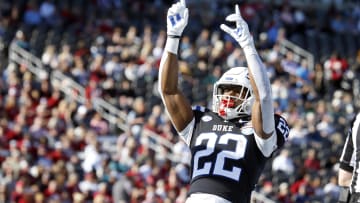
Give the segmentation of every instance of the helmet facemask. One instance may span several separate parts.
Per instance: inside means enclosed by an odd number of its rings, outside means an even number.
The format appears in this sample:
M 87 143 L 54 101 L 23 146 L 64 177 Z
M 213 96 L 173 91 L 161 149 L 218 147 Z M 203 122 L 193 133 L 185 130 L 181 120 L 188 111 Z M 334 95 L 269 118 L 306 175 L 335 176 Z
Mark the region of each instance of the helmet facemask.
M 248 76 L 248 70 L 242 67 L 241 67 L 231 69 L 222 76 L 219 81 L 215 83 L 213 93 L 213 111 L 217 113 L 220 116 L 227 120 L 230 120 L 236 118 L 248 116 L 251 114 L 251 109 L 253 102 L 253 94 Z M 234 95 L 224 94 L 227 90 L 231 90 L 237 93 L 235 97 L 235 93 Z

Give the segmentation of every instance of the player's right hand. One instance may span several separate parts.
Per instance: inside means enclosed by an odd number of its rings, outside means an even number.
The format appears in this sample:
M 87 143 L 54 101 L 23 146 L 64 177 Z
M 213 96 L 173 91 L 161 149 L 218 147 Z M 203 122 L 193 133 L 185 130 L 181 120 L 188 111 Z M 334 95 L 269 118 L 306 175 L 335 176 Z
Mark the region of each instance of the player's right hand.
M 238 5 L 236 5 L 235 8 L 235 13 L 231 14 L 230 15 L 226 17 L 226 21 L 233 22 L 237 23 L 236 24 L 236 28 L 232 28 L 224 24 L 221 24 L 220 28 L 227 33 L 233 37 L 239 44 L 243 49 L 249 46 L 254 46 L 253 39 L 249 31 L 248 25 L 241 15 L 240 10 Z
M 168 36 L 179 37 L 183 34 L 182 33 L 188 22 L 188 8 L 186 8 L 186 5 L 185 0 L 180 0 L 180 2 L 178 2 L 172 5 L 169 9 L 167 15 L 167 34 Z

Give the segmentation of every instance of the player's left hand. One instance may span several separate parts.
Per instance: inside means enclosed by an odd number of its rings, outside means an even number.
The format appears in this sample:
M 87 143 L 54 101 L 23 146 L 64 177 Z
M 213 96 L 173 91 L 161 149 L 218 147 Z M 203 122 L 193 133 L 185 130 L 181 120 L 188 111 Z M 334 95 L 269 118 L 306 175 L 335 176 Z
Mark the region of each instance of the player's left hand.
M 231 14 L 226 17 L 226 21 L 233 22 L 237 23 L 236 24 L 236 28 L 231 28 L 225 24 L 221 24 L 220 28 L 224 31 L 232 36 L 239 44 L 243 49 L 248 47 L 249 46 L 253 47 L 254 45 L 253 39 L 249 31 L 248 25 L 242 17 L 240 13 L 239 7 L 237 4 L 235 7 L 235 13 Z

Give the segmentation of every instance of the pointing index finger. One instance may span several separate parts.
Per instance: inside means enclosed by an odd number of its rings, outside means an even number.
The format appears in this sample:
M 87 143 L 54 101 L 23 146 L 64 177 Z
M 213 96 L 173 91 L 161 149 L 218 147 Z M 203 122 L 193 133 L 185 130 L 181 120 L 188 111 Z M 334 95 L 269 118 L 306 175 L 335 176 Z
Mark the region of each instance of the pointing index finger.
M 182 4 L 185 8 L 186 6 L 186 1 L 184 0 L 180 0 L 181 6 Z
M 235 13 L 240 16 L 241 16 L 240 11 L 238 4 L 236 4 L 235 7 Z M 186 0 L 184 0 L 184 1 L 185 1 Z
M 236 24 L 238 28 L 240 25 L 240 20 L 242 20 L 241 14 L 240 11 L 238 4 L 236 4 L 235 7 L 235 12 L 236 16 L 240 19 L 236 21 Z

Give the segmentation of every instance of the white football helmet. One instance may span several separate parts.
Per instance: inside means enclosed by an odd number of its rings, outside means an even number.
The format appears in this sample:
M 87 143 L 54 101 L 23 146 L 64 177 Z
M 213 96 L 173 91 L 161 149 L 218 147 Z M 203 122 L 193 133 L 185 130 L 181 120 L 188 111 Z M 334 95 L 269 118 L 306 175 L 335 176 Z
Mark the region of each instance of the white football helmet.
M 251 114 L 251 109 L 254 99 L 253 91 L 250 82 L 248 68 L 244 67 L 235 67 L 225 72 L 218 81 L 214 84 L 213 93 L 213 100 L 212 104 L 213 108 L 213 111 L 217 113 L 222 117 L 227 120 L 244 116 L 247 116 Z M 224 89 L 230 86 L 238 86 L 240 96 L 236 97 L 234 96 L 224 95 Z

